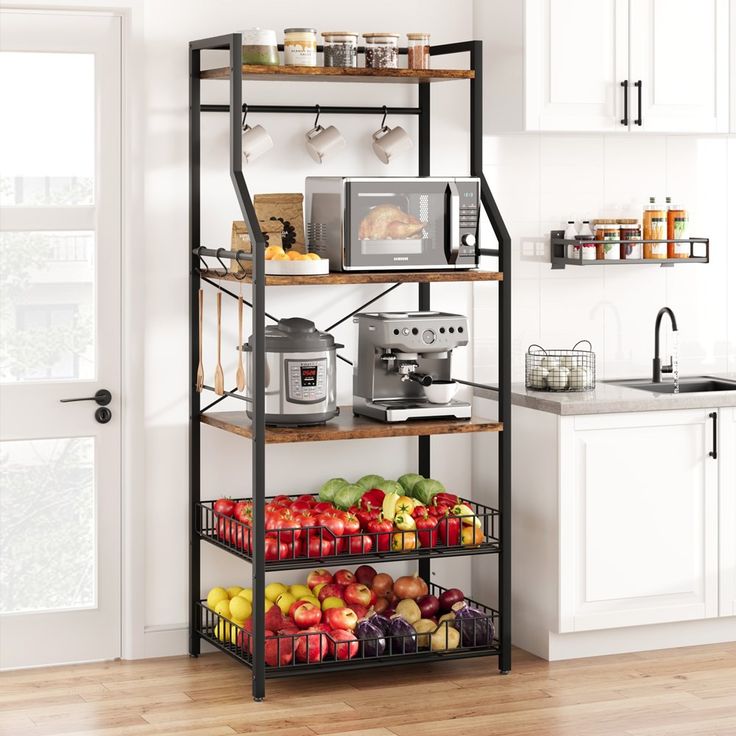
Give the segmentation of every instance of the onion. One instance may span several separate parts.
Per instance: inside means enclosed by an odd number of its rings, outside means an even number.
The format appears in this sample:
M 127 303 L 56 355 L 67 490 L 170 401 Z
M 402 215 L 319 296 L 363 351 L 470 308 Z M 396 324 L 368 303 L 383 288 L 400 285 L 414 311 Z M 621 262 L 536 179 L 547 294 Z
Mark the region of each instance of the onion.
M 463 601 L 452 606 L 455 617 L 454 625 L 460 631 L 463 647 L 483 647 L 491 645 L 494 635 L 494 628 L 490 615 L 469 606 Z
M 464 600 L 464 595 L 462 591 L 456 588 L 452 588 L 445 591 L 439 596 L 440 608 L 441 612 L 447 612 L 451 610 L 454 604 Z
M 440 605 L 439 599 L 433 595 L 422 595 L 416 600 L 422 615 L 422 619 L 429 619 L 433 617 L 438 613 Z
M 378 597 L 386 597 L 390 592 L 394 583 L 393 579 L 388 573 L 379 573 L 373 578 L 372 585 L 372 589 Z
M 368 617 L 367 621 L 379 629 L 384 636 L 389 635 L 391 622 L 388 617 L 383 616 L 375 613 Z
M 398 614 L 391 619 L 389 634 L 391 638 L 391 654 L 405 654 L 417 652 L 417 633 L 411 624 Z
M 358 625 L 355 632 L 356 636 L 362 641 L 363 651 L 363 656 L 368 657 L 374 657 L 381 656 L 384 652 L 386 648 L 386 641 L 382 632 L 379 627 L 367 620 L 363 620 Z
M 389 603 L 387 599 L 382 597 L 378 597 L 373 607 L 376 613 L 382 613 L 389 607 Z
M 395 594 L 401 599 L 416 599 L 428 593 L 428 586 L 424 580 L 416 574 L 412 576 L 402 576 L 395 581 L 393 588 Z
M 361 565 L 356 569 L 354 574 L 357 582 L 370 587 L 372 584 L 377 572 L 374 568 L 368 565 Z

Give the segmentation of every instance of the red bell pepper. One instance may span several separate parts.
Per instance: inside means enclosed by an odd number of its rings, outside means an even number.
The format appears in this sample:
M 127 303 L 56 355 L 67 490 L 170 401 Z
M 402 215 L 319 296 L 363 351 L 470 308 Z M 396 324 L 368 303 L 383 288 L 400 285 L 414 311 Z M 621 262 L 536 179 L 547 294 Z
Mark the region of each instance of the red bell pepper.
M 421 547 L 433 547 L 437 545 L 438 537 L 438 528 L 439 520 L 435 517 L 431 516 L 425 509 L 422 515 L 415 517 L 419 540 Z
M 460 518 L 448 516 L 445 516 L 439 519 L 438 526 L 439 538 L 442 543 L 448 546 L 459 546 L 460 540 L 461 523 Z
M 384 491 L 377 489 L 372 489 L 365 492 L 361 497 L 359 503 L 360 508 L 365 511 L 380 510 L 382 506 L 385 495 Z
M 444 492 L 435 495 L 432 500 L 433 505 L 438 506 L 447 504 L 450 507 L 454 506 L 459 503 L 459 497 L 455 494 Z

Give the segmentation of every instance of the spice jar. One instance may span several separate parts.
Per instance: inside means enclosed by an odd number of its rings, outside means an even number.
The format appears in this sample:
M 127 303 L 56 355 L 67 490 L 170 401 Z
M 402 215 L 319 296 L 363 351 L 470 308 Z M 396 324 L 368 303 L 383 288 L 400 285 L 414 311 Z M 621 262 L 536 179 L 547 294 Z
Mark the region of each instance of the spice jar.
M 357 66 L 358 33 L 343 31 L 336 32 L 323 32 L 323 62 L 325 67 L 338 67 L 353 68 Z
M 242 63 L 256 65 L 279 65 L 279 57 L 275 30 L 253 28 L 242 31 Z
M 430 43 L 429 45 L 430 34 L 426 33 L 407 33 L 408 43 L 408 67 L 411 69 L 429 69 L 430 65 Z
M 690 242 L 672 242 L 675 240 L 684 240 L 688 238 L 688 219 L 687 212 L 678 205 L 673 204 L 669 204 L 667 212 L 667 229 L 668 249 L 668 258 L 690 258 Z
M 398 42 L 399 34 L 391 33 L 367 33 L 363 35 L 365 42 L 365 64 L 366 68 L 379 69 L 394 69 L 398 68 Z
M 653 222 L 655 218 L 666 222 L 666 212 L 658 206 L 654 197 L 650 197 L 649 202 L 644 208 L 642 229 L 644 242 L 643 247 L 644 259 L 658 258 L 661 259 L 667 257 L 667 248 L 666 244 L 658 244 L 645 241 L 663 239 L 667 236 L 660 227 L 654 235 Z
M 667 259 L 668 245 L 666 241 L 666 217 L 662 216 L 652 216 L 650 219 L 650 228 L 649 226 L 650 238 L 653 241 L 663 241 L 661 242 L 650 242 L 644 246 L 644 255 L 645 259 Z
M 284 30 L 284 64 L 288 66 L 299 66 L 314 67 L 317 63 L 317 33 L 315 29 L 311 28 L 288 28 Z
M 619 219 L 618 223 L 620 227 L 620 258 L 624 260 L 637 260 L 642 259 L 642 242 L 626 243 L 622 241 L 641 241 L 641 228 L 637 219 Z
M 620 229 L 616 219 L 599 219 L 593 221 L 593 228 L 596 236 L 597 254 L 597 260 L 620 260 L 620 250 L 617 242 L 615 243 L 608 241 L 618 241 L 620 237 Z

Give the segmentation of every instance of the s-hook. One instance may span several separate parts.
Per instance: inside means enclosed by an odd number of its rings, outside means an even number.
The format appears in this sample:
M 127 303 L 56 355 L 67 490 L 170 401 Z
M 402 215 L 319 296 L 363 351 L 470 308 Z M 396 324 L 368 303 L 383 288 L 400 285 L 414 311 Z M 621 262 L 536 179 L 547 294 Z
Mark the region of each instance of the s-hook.
M 245 279 L 247 275 L 247 272 L 240 260 L 241 254 L 245 254 L 245 251 L 242 250 L 238 250 L 235 255 L 235 260 L 240 270 L 234 274 L 235 278 L 239 281 L 241 281 Z
M 386 105 L 383 105 L 383 116 L 380 128 L 380 130 L 384 131 L 386 130 L 386 126 L 385 125 L 388 113 L 388 109 Z
M 320 116 L 320 107 L 317 103 L 317 105 L 315 105 L 316 115 L 313 127 L 314 130 L 318 127 L 318 123 Z
M 218 248 L 216 252 L 216 258 L 223 268 L 225 273 L 229 272 L 228 271 L 228 267 L 223 261 L 220 254 L 226 249 L 222 248 Z
M 206 276 L 210 273 L 210 269 L 204 258 L 201 253 L 203 246 L 200 246 L 198 250 L 198 256 L 201 263 L 200 270 L 201 275 Z
M 245 131 L 245 127 L 246 123 L 245 123 L 248 112 L 248 107 L 247 103 L 243 103 L 243 116 L 241 124 L 241 129 Z

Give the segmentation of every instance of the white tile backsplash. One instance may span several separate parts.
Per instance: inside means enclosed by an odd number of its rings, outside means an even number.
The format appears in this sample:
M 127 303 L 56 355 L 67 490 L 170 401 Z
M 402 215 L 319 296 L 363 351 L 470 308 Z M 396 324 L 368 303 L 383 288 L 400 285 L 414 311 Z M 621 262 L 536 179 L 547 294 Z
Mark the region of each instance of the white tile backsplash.
M 736 136 L 714 136 L 517 134 L 505 136 L 487 136 L 484 140 L 484 169 L 512 237 L 513 259 L 512 371 L 514 380 L 523 381 L 525 351 L 531 342 L 552 347 L 567 347 L 583 337 L 590 339 L 597 354 L 599 378 L 647 375 L 651 369 L 655 315 L 661 306 L 671 306 L 679 319 L 681 371 L 686 374 L 736 370 L 736 291 L 728 286 L 736 283 L 736 213 Z M 567 219 L 594 219 L 598 217 L 639 217 L 650 195 L 662 203 L 668 195 L 688 210 L 692 234 L 711 238 L 711 263 L 707 265 L 574 267 L 552 272 L 549 260 L 549 230 L 563 228 Z M 475 374 L 478 381 L 493 381 L 497 375 L 496 294 L 486 285 L 475 285 L 475 324 L 484 326 L 475 336 Z M 668 330 L 663 330 L 663 355 L 672 348 Z

